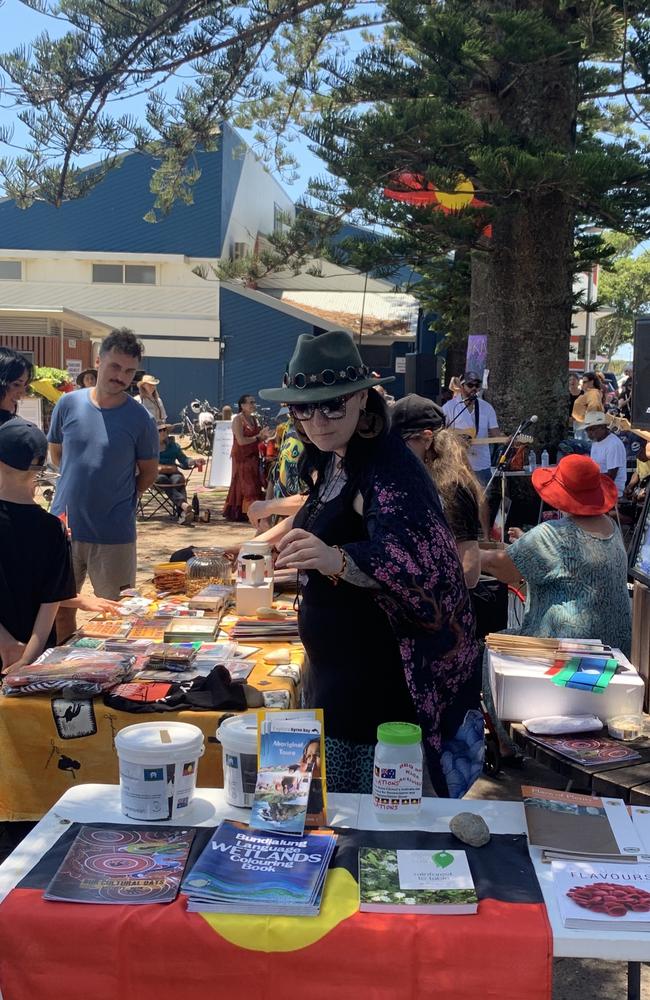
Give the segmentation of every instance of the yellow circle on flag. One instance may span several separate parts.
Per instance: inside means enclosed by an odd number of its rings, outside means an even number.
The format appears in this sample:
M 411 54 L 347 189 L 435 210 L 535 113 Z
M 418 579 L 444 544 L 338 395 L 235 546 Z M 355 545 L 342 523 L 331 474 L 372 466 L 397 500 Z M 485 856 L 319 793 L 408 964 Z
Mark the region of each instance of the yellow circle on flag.
M 359 908 L 359 885 L 347 869 L 336 868 L 328 872 L 319 915 L 313 918 L 259 915 L 200 913 L 203 918 L 216 933 L 236 946 L 253 951 L 272 952 L 286 952 L 298 950 L 309 946 L 323 938 L 341 922 L 354 914 Z
M 457 211 L 466 207 L 474 200 L 475 190 L 471 180 L 464 178 L 460 179 L 453 192 L 444 192 L 436 189 L 436 196 L 439 203 L 450 210 Z

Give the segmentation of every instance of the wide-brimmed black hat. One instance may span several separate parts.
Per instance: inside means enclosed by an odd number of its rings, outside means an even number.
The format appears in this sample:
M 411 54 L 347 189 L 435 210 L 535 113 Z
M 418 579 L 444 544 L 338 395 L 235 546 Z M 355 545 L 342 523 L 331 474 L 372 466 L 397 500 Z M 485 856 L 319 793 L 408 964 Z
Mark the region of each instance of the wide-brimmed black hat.
M 393 377 L 378 378 L 372 376 L 370 369 L 363 362 L 357 347 L 349 333 L 342 330 L 333 330 L 317 336 L 306 334 L 300 336 L 284 376 L 282 388 L 259 390 L 259 396 L 264 399 L 289 404 L 293 403 L 324 400 L 338 396 L 351 394 L 364 389 L 394 381 Z
M 94 374 L 96 379 L 97 375 L 97 369 L 93 367 L 94 368 L 87 368 L 82 371 L 78 374 L 76 378 L 76 382 L 79 387 L 83 387 L 84 376 L 87 374 Z

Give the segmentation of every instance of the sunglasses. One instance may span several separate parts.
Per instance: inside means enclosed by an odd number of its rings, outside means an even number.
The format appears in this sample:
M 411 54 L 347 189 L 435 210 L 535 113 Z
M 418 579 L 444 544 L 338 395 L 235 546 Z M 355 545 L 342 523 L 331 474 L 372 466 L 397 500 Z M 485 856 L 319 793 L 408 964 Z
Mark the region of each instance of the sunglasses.
M 347 396 L 341 396 L 314 403 L 295 403 L 288 406 L 289 411 L 292 417 L 302 422 L 311 420 L 317 408 L 322 416 L 329 420 L 335 420 L 342 419 L 346 413 Z
M 478 381 L 468 381 L 470 382 L 465 382 L 464 385 L 469 388 L 480 388 L 480 387 L 482 383 Z

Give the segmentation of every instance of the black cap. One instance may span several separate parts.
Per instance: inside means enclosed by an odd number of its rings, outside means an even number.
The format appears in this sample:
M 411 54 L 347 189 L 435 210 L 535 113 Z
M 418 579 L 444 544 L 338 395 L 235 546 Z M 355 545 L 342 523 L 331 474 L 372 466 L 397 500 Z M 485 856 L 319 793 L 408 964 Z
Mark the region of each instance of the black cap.
M 426 429 L 437 431 L 445 426 L 445 415 L 442 409 L 430 399 L 414 394 L 410 394 L 400 399 L 391 409 L 391 425 L 404 435 L 410 432 L 415 432 Z
M 464 372 L 460 379 L 461 384 L 465 384 L 469 382 L 478 382 L 480 385 L 482 382 L 482 377 L 477 371 L 469 370 Z
M 48 448 L 47 439 L 41 430 L 37 426 L 18 417 L 14 417 L 0 427 L 0 462 L 16 470 L 26 471 L 35 465 L 42 466 L 45 462 Z

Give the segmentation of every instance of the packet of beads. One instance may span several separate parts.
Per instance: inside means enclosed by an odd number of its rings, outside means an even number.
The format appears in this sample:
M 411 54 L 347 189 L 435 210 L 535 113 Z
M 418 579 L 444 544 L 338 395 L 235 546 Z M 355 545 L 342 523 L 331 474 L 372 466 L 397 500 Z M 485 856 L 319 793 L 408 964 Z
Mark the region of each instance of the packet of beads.
M 147 669 L 156 670 L 185 671 L 189 669 L 196 657 L 197 651 L 192 645 L 174 645 L 167 643 L 157 643 L 148 657 Z
M 61 647 L 47 650 L 36 662 L 7 672 L 3 682 L 3 694 L 10 695 L 43 694 L 58 691 L 77 697 L 92 697 L 124 681 L 130 674 L 134 662 L 132 657 L 100 650 Z

